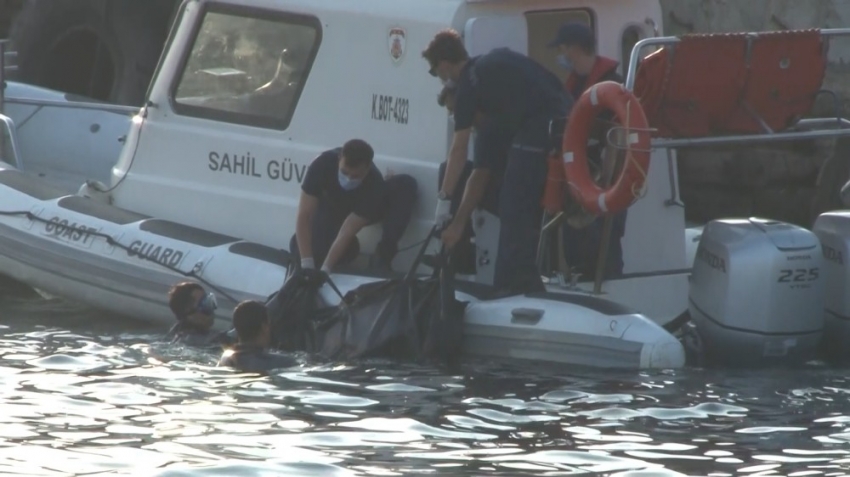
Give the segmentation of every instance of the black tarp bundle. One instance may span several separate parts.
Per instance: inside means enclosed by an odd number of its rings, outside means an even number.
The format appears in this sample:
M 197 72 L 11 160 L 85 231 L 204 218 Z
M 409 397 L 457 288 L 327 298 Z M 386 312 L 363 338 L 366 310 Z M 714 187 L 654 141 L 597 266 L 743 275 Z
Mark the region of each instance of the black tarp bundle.
M 270 297 L 266 304 L 271 324 L 271 347 L 284 351 L 312 351 L 314 340 L 312 325 L 312 321 L 319 307 L 318 289 L 324 284 L 320 273 L 314 270 L 298 270 L 286 280 L 280 290 Z
M 369 357 L 376 357 L 453 364 L 460 355 L 463 331 L 463 318 L 466 304 L 455 299 L 452 273 L 446 253 L 440 252 L 433 276 L 416 279 L 412 273 L 423 255 L 426 243 L 406 277 L 389 279 L 365 284 L 346 293 L 339 305 L 330 307 L 317 307 L 317 292 L 323 281 L 312 271 L 297 271 L 267 304 L 272 322 L 273 346 L 285 350 L 306 350 L 332 360 L 345 360 Z

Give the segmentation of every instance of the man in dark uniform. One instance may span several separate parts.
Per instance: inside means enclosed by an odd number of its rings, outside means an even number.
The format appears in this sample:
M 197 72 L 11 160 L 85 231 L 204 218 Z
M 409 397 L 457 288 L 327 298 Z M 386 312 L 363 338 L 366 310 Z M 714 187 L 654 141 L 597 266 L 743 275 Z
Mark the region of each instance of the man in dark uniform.
M 261 373 L 274 369 L 294 366 L 298 363 L 294 358 L 278 353 L 268 351 L 271 336 L 270 331 L 270 322 L 267 309 L 263 303 L 256 301 L 243 301 L 236 306 L 233 313 L 233 324 L 238 337 L 238 342 L 230 349 L 224 352 L 217 366 L 228 366 L 243 372 Z
M 486 145 L 479 146 L 479 139 L 481 135 L 474 133 L 474 158 L 465 162 L 460 179 L 456 184 L 455 190 L 451 195 L 451 215 L 455 214 L 460 205 L 466 182 L 474 169 L 490 166 L 489 158 L 483 156 L 488 152 Z M 498 216 L 498 194 L 502 179 L 503 170 L 506 160 L 506 156 L 492 162 L 503 168 L 496 171 L 491 171 L 487 189 L 478 207 Z M 438 104 L 446 108 L 450 115 L 454 115 L 457 90 L 456 86 L 444 86 L 438 98 Z M 475 116 L 473 123 L 473 130 L 480 131 L 486 124 L 489 119 L 479 112 Z M 442 187 L 446 169 L 447 161 L 443 161 L 440 165 L 438 176 L 438 193 Z M 499 153 L 507 154 L 507 150 L 500 150 Z
M 190 346 L 207 347 L 220 347 L 230 345 L 234 341 L 227 332 L 217 332 L 212 329 L 214 321 L 214 312 L 217 307 L 214 294 L 206 292 L 200 284 L 190 281 L 175 284 L 168 292 L 168 303 L 177 321 L 167 335 L 172 338 L 172 343 L 179 343 Z
M 549 48 L 559 48 L 558 63 L 569 72 L 564 86 L 568 93 L 576 100 L 588 89 L 597 83 L 608 81 L 623 83 L 623 79 L 617 71 L 619 65 L 617 61 L 597 54 L 595 36 L 590 27 L 583 23 L 573 22 L 561 26 L 556 36 L 549 44 Z M 565 259 L 579 273 L 588 277 L 594 275 L 603 232 L 604 218 L 598 217 L 583 228 L 576 228 L 565 222 L 563 226 Z M 625 209 L 613 218 L 608 252 L 603 277 L 614 278 L 622 273 L 623 264 L 621 240 L 625 232 L 626 213 Z M 591 170 L 595 170 L 601 178 L 604 169 L 602 160 L 603 150 L 614 116 L 612 112 L 603 112 L 596 120 L 596 124 L 588 144 L 588 158 L 591 163 Z
M 440 78 L 445 85 L 456 84 L 455 131 L 435 215 L 437 226 L 447 223 L 450 217 L 450 192 L 454 191 L 466 161 L 470 135 L 476 113 L 481 113 L 488 119 L 478 132 L 476 159 L 491 163 L 484 167 L 475 168 L 466 184 L 461 205 L 442 237 L 445 244 L 451 247 L 460 238 L 472 212 L 483 196 L 491 174 L 498 174 L 504 177 L 500 190 L 498 207 L 501 224 L 494 283 L 503 295 L 545 290 L 535 262 L 542 214 L 541 201 L 547 174 L 547 156 L 554 145 L 549 134 L 550 122 L 567 116 L 572 104 L 556 76 L 528 57 L 505 48 L 495 49 L 486 54 L 470 58 L 458 33 L 453 30 L 444 30 L 436 35 L 422 55 L 429 62 L 431 74 Z
M 474 235 L 472 225 L 468 221 L 459 240 L 452 250 L 455 271 L 464 274 L 474 274 L 476 270 L 476 253 L 475 246 L 471 241 Z M 474 169 L 485 167 L 486 161 L 479 159 L 465 162 L 459 179 L 452 194 L 450 194 L 451 200 L 450 214 L 455 215 L 460 207 L 466 183 Z M 498 192 L 501 181 L 501 175 L 490 171 L 486 192 L 478 205 L 478 207 L 498 216 Z M 453 117 L 456 97 L 456 86 L 443 86 L 438 98 L 438 104 L 446 109 Z M 447 162 L 443 161 L 440 165 L 438 173 L 437 192 L 442 188 Z M 473 130 L 480 130 L 487 120 L 481 113 L 477 113 L 473 123 Z M 475 147 L 475 154 L 482 154 L 487 151 L 485 147 Z M 422 260 L 428 264 L 432 257 L 426 255 Z M 494 161 L 504 166 L 505 160 Z M 479 135 L 474 133 L 476 145 Z
M 356 235 L 363 227 L 376 222 L 383 222 L 382 240 L 377 244 L 374 266 L 385 271 L 390 269 L 390 264 L 397 251 L 398 244 L 409 222 L 417 193 L 417 183 L 411 176 L 403 174 L 395 175 L 385 180 L 373 162 L 373 148 L 363 140 L 352 139 L 339 148 L 323 152 L 309 165 L 303 182 L 297 217 L 296 232 L 290 242 L 290 251 L 300 258 L 300 268 L 311 269 L 321 267 L 322 271 L 329 272 L 336 266 L 348 263 L 355 259 L 359 252 L 359 244 Z

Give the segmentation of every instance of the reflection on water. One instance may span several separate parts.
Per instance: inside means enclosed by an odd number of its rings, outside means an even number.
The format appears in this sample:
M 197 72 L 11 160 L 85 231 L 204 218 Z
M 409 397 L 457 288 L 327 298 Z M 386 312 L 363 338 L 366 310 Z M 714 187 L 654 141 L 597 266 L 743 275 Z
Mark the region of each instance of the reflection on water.
M 0 298 L 2 337 L 0 341 L 0 475 L 64 476 L 79 475 L 197 476 L 336 475 L 569 475 L 589 472 L 610 475 L 743 475 L 838 476 L 850 469 L 849 384 L 844 371 L 814 367 L 803 371 L 721 371 L 692 370 L 645 373 L 609 373 L 503 364 L 468 363 L 454 375 L 428 368 L 377 361 L 331 366 L 303 361 L 302 365 L 265 378 L 214 367 L 217 355 L 154 342 L 162 330 L 81 309 L 18 290 Z

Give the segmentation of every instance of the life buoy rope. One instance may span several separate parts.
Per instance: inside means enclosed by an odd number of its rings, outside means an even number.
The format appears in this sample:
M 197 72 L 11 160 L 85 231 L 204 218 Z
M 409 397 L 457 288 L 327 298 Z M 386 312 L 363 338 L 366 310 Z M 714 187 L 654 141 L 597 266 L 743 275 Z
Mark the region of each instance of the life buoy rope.
M 645 196 L 650 158 L 650 129 L 644 112 L 636 97 L 619 83 L 607 81 L 595 85 L 583 93 L 574 106 L 564 134 L 562 160 L 564 171 L 571 194 L 585 209 L 598 215 L 611 215 L 626 209 L 637 200 Z M 596 115 L 605 110 L 613 111 L 625 135 L 625 162 L 614 184 L 604 189 L 595 183 L 588 169 L 587 144 Z
M 641 177 L 639 181 L 633 182 L 631 188 L 633 197 L 633 201 L 639 200 L 645 196 L 647 191 L 647 186 L 646 182 L 648 178 L 648 163 L 644 166 L 636 160 L 633 153 L 632 141 L 628 140 L 626 146 L 626 164 L 631 163 L 639 173 Z M 631 108 L 633 103 L 630 100 L 626 105 L 626 123 L 625 130 L 627 138 L 632 134 L 630 129 L 631 121 Z M 612 129 L 609 133 L 616 129 Z

